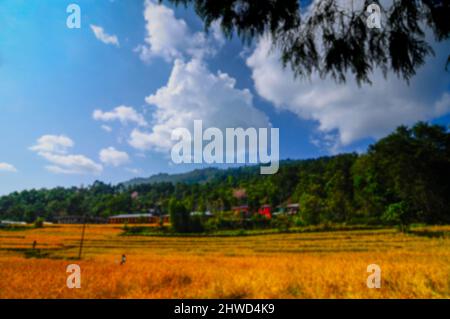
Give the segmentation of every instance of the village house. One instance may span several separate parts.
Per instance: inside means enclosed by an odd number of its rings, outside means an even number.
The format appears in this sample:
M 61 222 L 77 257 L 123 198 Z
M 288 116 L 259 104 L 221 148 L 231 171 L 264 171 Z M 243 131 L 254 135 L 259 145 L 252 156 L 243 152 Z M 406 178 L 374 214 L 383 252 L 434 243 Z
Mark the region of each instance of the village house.
M 300 207 L 298 203 L 291 203 L 293 204 L 281 205 L 277 206 L 274 212 L 271 206 L 267 204 L 259 207 L 256 213 L 260 215 L 264 216 L 270 219 L 274 216 L 279 215 L 285 214 L 290 215 L 295 215 L 299 213 L 299 209 Z M 254 212 L 251 211 L 248 205 L 243 205 L 239 206 L 232 207 L 232 211 L 236 213 L 242 215 L 247 218 L 251 216 Z
M 299 213 L 299 207 L 300 207 L 298 203 L 293 203 L 295 204 L 288 204 L 286 207 L 286 213 L 289 215 L 295 215 Z

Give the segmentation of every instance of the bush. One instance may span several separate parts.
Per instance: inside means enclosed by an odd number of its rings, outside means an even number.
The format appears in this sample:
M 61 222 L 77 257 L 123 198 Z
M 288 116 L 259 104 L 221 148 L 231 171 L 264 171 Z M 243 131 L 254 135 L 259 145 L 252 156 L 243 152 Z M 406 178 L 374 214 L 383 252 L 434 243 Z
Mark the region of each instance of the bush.
M 172 230 L 178 233 L 187 233 L 191 232 L 196 233 L 203 232 L 205 231 L 204 220 L 205 217 L 201 215 L 191 215 L 187 208 L 182 202 L 176 199 L 172 199 L 169 203 L 169 207 L 170 221 Z
M 251 227 L 254 229 L 264 229 L 270 227 L 272 221 L 265 216 L 258 214 L 254 214 L 250 219 L 251 223 Z
M 38 217 L 34 222 L 34 227 L 37 228 L 43 228 L 44 226 L 44 220 L 45 222 L 44 218 L 40 217 Z
M 408 217 L 409 213 L 408 207 L 406 203 L 402 201 L 402 202 L 395 203 L 388 206 L 388 207 L 381 217 L 382 221 L 388 224 L 394 225 L 398 225 L 402 232 L 407 230 L 407 227 L 405 225 L 409 224 L 410 221 Z
M 205 230 L 209 232 L 213 232 L 218 230 L 217 221 L 217 219 L 215 218 L 210 218 L 204 222 L 204 226 Z
M 245 226 L 245 222 L 241 218 L 230 212 L 220 212 L 213 217 L 205 221 L 204 225 L 206 230 L 210 231 L 223 230 L 234 230 L 243 228 Z
M 190 215 L 183 203 L 174 198 L 172 198 L 169 203 L 169 209 L 170 221 L 172 229 L 176 232 L 182 233 L 189 232 L 189 223 Z
M 302 217 L 297 215 L 295 215 L 292 220 L 293 224 L 298 227 L 302 227 L 307 225 L 306 224 Z
M 272 227 L 276 228 L 280 231 L 288 231 L 292 224 L 292 223 L 288 216 L 283 214 L 282 214 L 273 218 L 270 223 Z
M 205 230 L 205 228 L 203 224 L 203 220 L 202 216 L 190 216 L 189 225 L 189 232 L 197 232 L 197 233 L 206 231 Z
M 301 214 L 304 221 L 309 225 L 316 225 L 320 223 L 320 215 L 324 210 L 324 206 L 322 200 L 317 196 L 305 193 L 300 197 L 300 206 L 302 207 Z
M 404 203 L 403 202 L 400 202 L 389 205 L 386 210 L 381 217 L 382 221 L 388 224 L 398 224 L 402 223 L 403 216 L 406 214 L 406 207 Z

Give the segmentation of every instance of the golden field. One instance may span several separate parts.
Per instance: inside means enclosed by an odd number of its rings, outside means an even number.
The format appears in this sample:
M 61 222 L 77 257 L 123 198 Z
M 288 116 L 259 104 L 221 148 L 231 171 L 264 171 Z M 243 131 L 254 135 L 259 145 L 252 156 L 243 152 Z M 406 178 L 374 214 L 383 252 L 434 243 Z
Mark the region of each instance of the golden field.
M 87 225 L 83 261 L 76 261 L 82 225 L 53 225 L 42 228 L 11 231 L 0 230 L 0 298 L 450 298 L 450 238 L 404 234 L 392 229 L 299 233 L 233 237 L 168 237 L 120 236 L 123 228 L 119 225 Z M 81 289 L 69 289 L 66 285 L 66 266 L 75 262 L 81 266 Z M 381 289 L 369 289 L 366 285 L 368 264 L 378 264 L 381 268 Z M 450 231 L 450 226 L 422 228 L 425 233 Z M 40 252 L 39 258 L 29 256 L 34 239 Z M 126 253 L 127 259 L 126 265 L 120 265 L 120 256 Z

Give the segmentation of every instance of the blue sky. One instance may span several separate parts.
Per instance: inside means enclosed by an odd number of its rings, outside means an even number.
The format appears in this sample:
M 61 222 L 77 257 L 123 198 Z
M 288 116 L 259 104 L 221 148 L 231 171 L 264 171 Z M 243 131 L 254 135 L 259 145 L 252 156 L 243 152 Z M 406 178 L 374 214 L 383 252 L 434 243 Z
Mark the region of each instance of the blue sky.
M 238 39 L 225 40 L 217 27 L 205 35 L 201 22 L 191 10 L 141 1 L 98 0 L 94 1 L 0 0 L 0 195 L 21 189 L 88 184 L 97 179 L 114 183 L 161 172 L 181 172 L 199 167 L 192 165 L 176 165 L 170 162 L 170 148 L 167 135 L 174 127 L 191 123 L 193 118 L 200 117 L 207 125 L 220 127 L 269 126 L 280 128 L 280 158 L 307 158 L 347 151 L 364 151 L 368 144 L 385 135 L 400 124 L 412 124 L 420 119 L 448 125 L 450 108 L 449 75 L 443 69 L 449 43 L 435 45 L 436 55 L 419 72 L 409 86 L 392 76 L 386 80 L 374 73 L 374 85 L 359 88 L 353 83 L 338 85 L 330 80 L 313 79 L 303 82 L 293 80 L 291 72 L 280 67 L 276 52 L 268 52 L 270 39 L 263 38 L 245 48 Z M 74 2 L 81 7 L 81 29 L 69 29 L 66 25 L 66 6 Z

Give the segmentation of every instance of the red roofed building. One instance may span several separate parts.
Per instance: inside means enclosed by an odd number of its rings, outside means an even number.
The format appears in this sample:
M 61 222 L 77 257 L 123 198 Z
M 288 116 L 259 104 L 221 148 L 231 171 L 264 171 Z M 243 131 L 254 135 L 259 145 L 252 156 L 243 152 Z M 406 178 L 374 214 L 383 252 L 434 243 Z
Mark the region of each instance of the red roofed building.
M 267 217 L 269 219 L 271 219 L 272 216 L 271 207 L 270 205 L 262 205 L 258 210 L 258 214 Z

